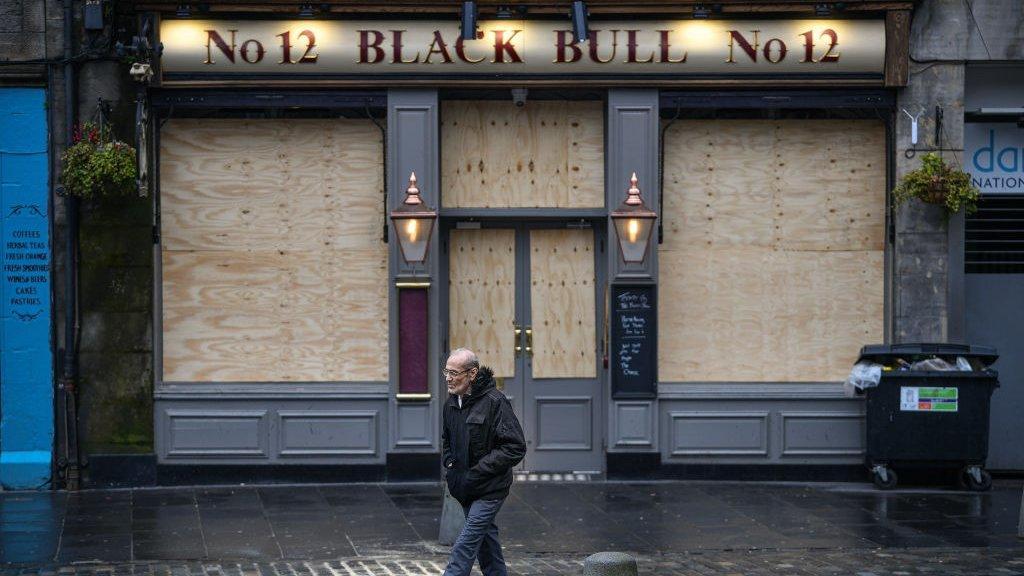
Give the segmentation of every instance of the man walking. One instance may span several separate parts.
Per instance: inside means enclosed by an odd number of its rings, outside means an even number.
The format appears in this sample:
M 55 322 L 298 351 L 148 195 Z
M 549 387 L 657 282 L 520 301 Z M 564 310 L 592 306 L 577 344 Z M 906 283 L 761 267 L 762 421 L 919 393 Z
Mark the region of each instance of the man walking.
M 444 576 L 468 576 L 477 556 L 483 576 L 507 576 L 507 570 L 498 538 L 498 529 L 494 520 L 508 494 L 513 479 L 512 468 L 523 459 L 526 451 L 523 431 L 508 399 L 496 389 L 492 370 L 480 364 L 475 354 L 468 349 L 460 348 L 452 351 L 443 370 L 449 396 L 443 408 L 443 460 L 449 492 L 463 507 L 466 518 L 464 526 L 453 547 Z

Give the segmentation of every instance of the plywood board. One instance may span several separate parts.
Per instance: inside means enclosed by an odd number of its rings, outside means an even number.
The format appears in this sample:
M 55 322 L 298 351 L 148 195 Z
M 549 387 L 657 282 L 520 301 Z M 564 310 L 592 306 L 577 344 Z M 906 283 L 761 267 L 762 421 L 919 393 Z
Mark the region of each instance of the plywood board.
M 161 135 L 163 361 L 165 381 L 387 381 L 387 251 L 378 234 L 383 222 L 382 143 L 379 131 L 368 121 L 336 120 L 169 120 Z
M 165 250 L 298 249 L 318 250 L 323 246 L 338 248 L 378 248 L 383 223 L 382 140 L 379 129 L 367 120 L 317 120 L 305 119 L 271 120 L 171 119 L 161 129 L 161 212 Z
M 524 107 L 517 107 L 510 101 L 447 101 L 442 105 L 441 126 L 442 168 L 442 202 L 445 207 L 550 207 L 573 208 L 600 207 L 604 205 L 604 124 L 603 109 L 600 102 L 529 101 Z
M 463 347 L 473 349 L 482 363 L 491 367 L 496 377 L 515 377 L 515 282 L 516 272 L 515 231 L 510 229 L 454 229 L 450 234 L 449 313 L 449 349 Z
M 530 291 L 534 352 L 532 369 L 534 378 L 592 378 L 596 376 L 596 346 L 594 237 L 592 230 L 564 229 L 536 229 L 530 231 Z
M 833 381 L 844 379 L 863 344 L 882 340 L 884 329 L 884 206 L 885 189 L 884 126 L 874 121 L 790 120 L 697 120 L 676 122 L 666 133 L 665 208 L 666 240 L 659 250 L 659 378 L 663 381 Z

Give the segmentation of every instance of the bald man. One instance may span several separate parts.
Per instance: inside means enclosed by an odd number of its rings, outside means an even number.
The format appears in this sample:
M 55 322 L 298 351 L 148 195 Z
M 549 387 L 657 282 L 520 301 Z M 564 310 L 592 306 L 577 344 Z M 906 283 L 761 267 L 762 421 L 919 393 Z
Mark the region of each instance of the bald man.
M 509 492 L 513 479 L 512 468 L 522 460 L 526 451 L 523 431 L 509 401 L 496 387 L 491 369 L 481 365 L 472 350 L 460 348 L 452 351 L 443 370 L 449 396 L 443 408 L 443 459 L 449 491 L 465 510 L 466 522 L 452 549 L 444 576 L 468 576 L 477 557 L 483 576 L 507 576 L 507 570 L 498 538 L 498 529 L 494 520 Z

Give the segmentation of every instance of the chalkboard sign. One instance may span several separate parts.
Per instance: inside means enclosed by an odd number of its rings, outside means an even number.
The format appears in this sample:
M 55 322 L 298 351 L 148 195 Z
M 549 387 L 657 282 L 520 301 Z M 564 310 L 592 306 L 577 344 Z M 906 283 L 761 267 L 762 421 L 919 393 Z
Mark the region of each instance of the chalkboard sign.
M 656 398 L 657 369 L 657 332 L 656 295 L 654 286 L 613 286 L 611 304 L 611 338 L 610 359 L 612 374 L 612 398 Z

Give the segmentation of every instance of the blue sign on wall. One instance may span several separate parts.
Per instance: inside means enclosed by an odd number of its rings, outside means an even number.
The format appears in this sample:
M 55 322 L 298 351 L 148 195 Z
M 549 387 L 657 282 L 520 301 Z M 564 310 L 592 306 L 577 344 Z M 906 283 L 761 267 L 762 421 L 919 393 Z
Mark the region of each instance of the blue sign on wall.
M 965 168 L 971 175 L 972 184 L 986 194 L 1009 193 L 1015 194 L 1024 193 L 1024 129 L 1018 128 L 1016 123 L 967 123 L 964 127 L 965 149 Z
M 49 181 L 45 90 L 32 88 L 2 88 L 0 92 L 0 241 L 0 392 L 0 483 L 6 488 L 37 488 L 49 481 L 54 436 L 53 377 L 51 322 L 50 267 L 51 259 L 48 211 Z

